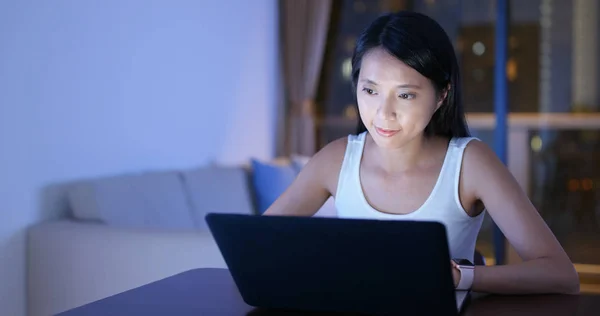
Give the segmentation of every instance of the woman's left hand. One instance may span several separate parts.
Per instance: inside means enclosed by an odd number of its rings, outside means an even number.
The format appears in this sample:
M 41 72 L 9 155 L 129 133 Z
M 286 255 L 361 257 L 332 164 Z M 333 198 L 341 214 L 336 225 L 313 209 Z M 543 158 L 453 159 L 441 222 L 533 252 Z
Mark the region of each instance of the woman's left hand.
M 456 289 L 460 281 L 461 275 L 460 271 L 458 268 L 457 264 L 452 260 L 451 259 L 452 271 L 453 278 L 454 284 L 454 286 Z

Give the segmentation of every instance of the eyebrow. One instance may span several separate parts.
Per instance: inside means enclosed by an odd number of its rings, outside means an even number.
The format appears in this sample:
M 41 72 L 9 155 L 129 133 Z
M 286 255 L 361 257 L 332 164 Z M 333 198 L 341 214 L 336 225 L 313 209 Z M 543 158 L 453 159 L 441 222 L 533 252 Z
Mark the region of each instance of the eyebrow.
M 399 84 L 401 85 L 397 85 L 397 87 L 402 88 L 409 88 L 418 89 L 422 88 L 418 85 L 414 84 Z M 362 79 L 358 82 L 371 84 L 375 85 L 379 85 L 374 81 L 369 79 Z

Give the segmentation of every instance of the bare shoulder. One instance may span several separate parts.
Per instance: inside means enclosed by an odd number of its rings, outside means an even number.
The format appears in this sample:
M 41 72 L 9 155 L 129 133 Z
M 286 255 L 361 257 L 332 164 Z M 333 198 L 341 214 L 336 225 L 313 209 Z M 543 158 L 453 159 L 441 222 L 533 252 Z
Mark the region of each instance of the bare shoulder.
M 465 163 L 469 166 L 469 169 L 485 167 L 491 167 L 496 168 L 503 167 L 503 165 L 493 150 L 485 143 L 476 139 L 469 142 L 466 146 L 463 159 Z
M 510 194 L 511 198 L 516 194 L 520 187 L 508 169 L 491 148 L 484 142 L 477 140 L 473 140 L 468 143 L 465 149 L 463 160 L 463 181 L 465 188 L 479 199 L 492 194 L 498 190 L 503 190 L 505 194 Z
M 304 169 L 308 173 L 312 176 L 320 178 L 323 184 L 331 194 L 335 193 L 337 186 L 337 181 L 348 143 L 348 137 L 343 137 L 329 143 L 316 153 L 309 161 Z
M 342 137 L 331 142 L 325 146 L 314 156 L 314 160 L 326 165 L 330 166 L 335 165 L 342 162 L 344 157 L 348 142 L 348 137 Z

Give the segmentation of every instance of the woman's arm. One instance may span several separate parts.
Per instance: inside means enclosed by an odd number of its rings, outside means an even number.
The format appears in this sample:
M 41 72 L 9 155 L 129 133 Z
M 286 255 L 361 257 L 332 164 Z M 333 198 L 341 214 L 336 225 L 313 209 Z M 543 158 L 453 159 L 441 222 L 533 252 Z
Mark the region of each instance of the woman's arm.
M 523 260 L 521 263 L 495 266 L 476 266 L 472 291 L 505 294 L 556 293 L 573 294 L 579 293 L 579 278 L 574 266 L 558 241 L 512 175 L 491 150 L 483 142 L 473 141 L 465 148 L 462 176 L 464 192 L 474 198 L 482 201 L 491 217 Z
M 337 188 L 337 182 L 347 143 L 347 138 L 342 138 L 331 143 L 326 146 L 316 154 L 310 160 L 302 169 L 294 181 L 282 195 L 265 211 L 264 215 L 301 216 L 311 216 L 315 214 Z

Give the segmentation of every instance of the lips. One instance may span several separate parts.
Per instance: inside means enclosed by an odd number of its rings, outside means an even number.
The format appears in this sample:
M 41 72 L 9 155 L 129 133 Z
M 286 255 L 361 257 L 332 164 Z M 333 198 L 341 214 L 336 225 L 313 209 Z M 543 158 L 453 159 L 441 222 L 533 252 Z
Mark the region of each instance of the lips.
M 376 132 L 380 135 L 384 137 L 389 137 L 393 136 L 399 132 L 400 130 L 393 129 L 389 129 L 377 127 L 375 127 Z

